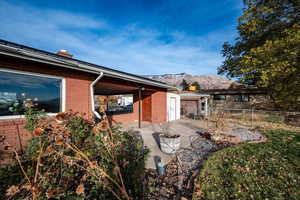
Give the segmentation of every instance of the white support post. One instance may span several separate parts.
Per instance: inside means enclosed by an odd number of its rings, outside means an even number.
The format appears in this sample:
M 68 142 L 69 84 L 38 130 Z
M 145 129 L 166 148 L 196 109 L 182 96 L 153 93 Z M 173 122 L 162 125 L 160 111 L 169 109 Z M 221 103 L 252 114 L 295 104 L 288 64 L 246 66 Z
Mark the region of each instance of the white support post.
M 205 97 L 205 115 L 207 118 L 208 114 L 208 99 L 209 98 Z

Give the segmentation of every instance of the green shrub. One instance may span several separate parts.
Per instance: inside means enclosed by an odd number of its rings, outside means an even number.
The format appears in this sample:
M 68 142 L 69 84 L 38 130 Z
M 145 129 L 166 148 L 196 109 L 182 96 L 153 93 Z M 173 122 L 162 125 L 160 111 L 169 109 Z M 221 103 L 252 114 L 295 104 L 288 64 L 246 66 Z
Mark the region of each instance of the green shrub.
M 24 95 L 23 98 L 19 101 L 21 102 L 16 102 L 8 109 L 12 112 L 13 112 L 17 114 L 24 114 L 26 119 L 26 123 L 24 127 L 27 130 L 31 132 L 35 129 L 35 127 L 40 119 L 46 116 L 46 112 L 37 108 L 37 104 L 31 99 L 27 99 Z

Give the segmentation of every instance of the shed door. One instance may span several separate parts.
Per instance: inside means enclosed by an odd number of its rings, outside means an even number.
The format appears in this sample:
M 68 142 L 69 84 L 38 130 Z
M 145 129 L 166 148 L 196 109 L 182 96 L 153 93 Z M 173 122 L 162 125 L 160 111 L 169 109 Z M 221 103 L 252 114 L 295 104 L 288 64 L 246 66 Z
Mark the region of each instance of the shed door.
M 176 99 L 175 97 L 171 97 L 170 100 L 169 116 L 169 120 L 172 121 L 172 120 L 176 120 Z
M 147 95 L 149 96 L 143 96 L 142 105 L 142 121 L 151 121 L 151 95 Z

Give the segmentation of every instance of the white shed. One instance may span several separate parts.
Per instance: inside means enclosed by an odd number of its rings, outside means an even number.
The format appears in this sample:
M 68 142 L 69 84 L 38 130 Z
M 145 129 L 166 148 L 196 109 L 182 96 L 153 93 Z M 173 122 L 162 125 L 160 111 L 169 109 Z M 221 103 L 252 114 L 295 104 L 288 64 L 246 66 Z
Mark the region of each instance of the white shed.
M 168 92 L 167 95 L 167 121 L 171 121 L 175 120 L 180 119 L 180 110 L 181 112 L 180 103 L 180 95 Z

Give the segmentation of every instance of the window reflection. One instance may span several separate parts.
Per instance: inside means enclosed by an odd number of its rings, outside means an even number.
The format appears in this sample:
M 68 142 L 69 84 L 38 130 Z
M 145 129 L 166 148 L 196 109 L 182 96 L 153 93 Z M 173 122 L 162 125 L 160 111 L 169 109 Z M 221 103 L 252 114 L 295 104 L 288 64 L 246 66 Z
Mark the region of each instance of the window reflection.
M 22 103 L 25 99 L 29 99 L 34 100 L 37 104 L 39 109 L 43 109 L 49 113 L 56 113 L 61 111 L 61 88 L 62 80 L 60 79 L 44 77 L 33 75 L 24 74 L 4 71 L 0 71 L 0 116 L 18 115 L 22 114 L 15 111 L 10 111 L 10 107 L 17 103 Z
M 104 96 L 100 96 L 96 95 L 95 102 L 95 106 L 97 111 L 98 110 L 100 106 L 104 106 L 106 110 L 107 114 L 116 114 L 129 113 L 133 112 L 133 96 L 132 94 L 129 94 L 125 95 L 116 95 Z

